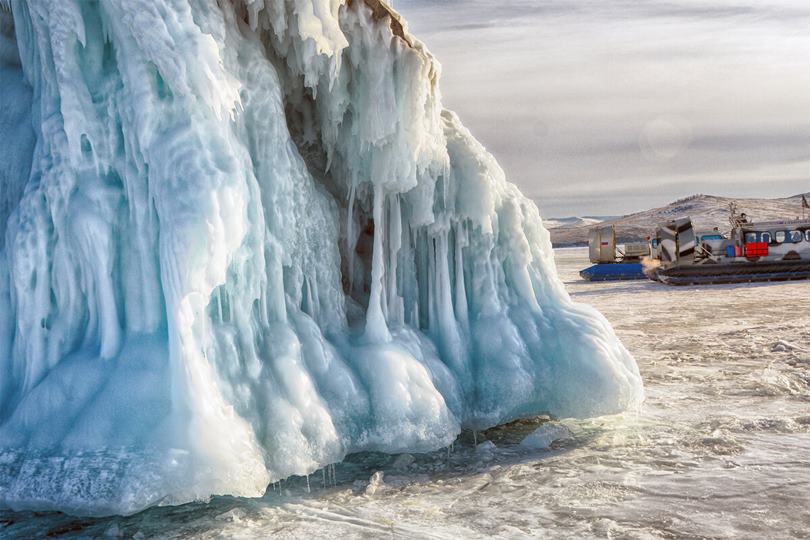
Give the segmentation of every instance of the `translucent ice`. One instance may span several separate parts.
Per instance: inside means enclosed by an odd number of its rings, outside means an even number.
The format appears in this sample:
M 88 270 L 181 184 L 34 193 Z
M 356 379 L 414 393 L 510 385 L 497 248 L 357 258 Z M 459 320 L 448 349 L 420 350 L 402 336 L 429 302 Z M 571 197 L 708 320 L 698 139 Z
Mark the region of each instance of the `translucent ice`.
M 0 418 L 0 503 L 14 508 L 55 509 L 82 514 L 131 513 L 152 505 L 204 499 L 213 494 L 261 496 L 269 482 L 295 474 L 307 474 L 354 451 L 420 452 L 449 445 L 463 427 L 480 429 L 542 411 L 561 416 L 597 415 L 632 407 L 643 398 L 637 366 L 600 313 L 572 303 L 556 275 L 550 243 L 535 206 L 508 183 L 496 162 L 439 100 L 439 63 L 380 0 L 0 0 Z
M 550 447 L 553 442 L 560 440 L 571 439 L 572 435 L 569 429 L 562 424 L 554 423 L 547 423 L 542 425 L 521 441 L 520 446 L 530 449 L 546 449 Z

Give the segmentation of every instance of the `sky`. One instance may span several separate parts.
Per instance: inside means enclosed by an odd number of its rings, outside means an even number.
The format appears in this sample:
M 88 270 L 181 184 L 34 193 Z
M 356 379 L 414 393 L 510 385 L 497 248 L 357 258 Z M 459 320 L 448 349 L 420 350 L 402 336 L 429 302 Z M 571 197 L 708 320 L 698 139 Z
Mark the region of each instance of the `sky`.
M 743 197 L 782 197 L 810 191 L 810 0 L 393 0 L 393 6 L 407 19 L 411 32 L 426 44 L 442 65 L 441 88 L 444 106 L 457 112 L 465 124 L 498 160 L 510 180 L 537 202 L 544 216 L 619 215 L 658 206 L 695 193 Z

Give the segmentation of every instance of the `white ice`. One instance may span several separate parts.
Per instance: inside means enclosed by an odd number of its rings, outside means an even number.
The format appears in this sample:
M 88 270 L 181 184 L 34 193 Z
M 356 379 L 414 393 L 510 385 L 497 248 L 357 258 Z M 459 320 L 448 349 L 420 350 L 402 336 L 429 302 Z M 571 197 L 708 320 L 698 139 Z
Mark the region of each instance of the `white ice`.
M 543 411 L 560 417 L 599 415 L 637 406 L 643 395 L 636 363 L 598 311 L 572 302 L 556 274 L 549 240 L 536 207 L 509 184 L 493 158 L 440 102 L 439 65 L 393 11 L 377 0 L 231 0 L 0 0 L 0 386 L 0 504 L 16 509 L 55 509 L 81 514 L 133 513 L 151 505 L 203 500 L 214 494 L 260 496 L 270 482 L 295 474 L 308 474 L 355 451 L 422 452 L 450 445 L 462 428 L 479 429 Z

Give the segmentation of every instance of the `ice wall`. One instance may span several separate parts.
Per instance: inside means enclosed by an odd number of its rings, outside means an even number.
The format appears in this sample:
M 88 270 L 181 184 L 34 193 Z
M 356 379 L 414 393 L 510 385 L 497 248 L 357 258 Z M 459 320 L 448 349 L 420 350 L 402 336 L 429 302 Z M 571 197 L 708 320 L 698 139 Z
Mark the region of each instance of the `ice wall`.
M 556 275 L 549 241 L 536 207 L 507 182 L 497 163 L 439 100 L 439 65 L 394 12 L 378 0 L 0 0 L 0 234 L 0 504 L 14 508 L 57 509 L 80 514 L 132 513 L 153 504 L 175 504 L 219 494 L 261 496 L 269 482 L 294 474 L 307 474 L 356 450 L 426 451 L 450 444 L 462 427 L 481 428 L 544 411 L 563 417 L 617 412 L 640 403 L 643 389 L 635 363 L 599 312 L 571 302 Z

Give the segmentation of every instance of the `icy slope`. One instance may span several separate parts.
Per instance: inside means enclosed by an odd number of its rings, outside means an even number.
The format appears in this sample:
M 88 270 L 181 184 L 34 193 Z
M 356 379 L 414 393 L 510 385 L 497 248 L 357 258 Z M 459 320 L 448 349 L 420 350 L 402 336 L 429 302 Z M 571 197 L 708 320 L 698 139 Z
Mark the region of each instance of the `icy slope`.
M 0 503 L 15 508 L 56 509 L 83 514 L 131 513 L 153 504 L 174 504 L 218 494 L 260 496 L 270 481 L 315 470 L 356 450 L 421 451 L 448 445 L 463 426 L 480 428 L 544 410 L 560 416 L 596 415 L 635 406 L 643 395 L 636 365 L 600 313 L 571 302 L 555 272 L 549 240 L 535 206 L 506 181 L 496 162 L 439 102 L 439 66 L 393 12 L 379 1 L 149 0 L 2 0 L 0 183 Z

